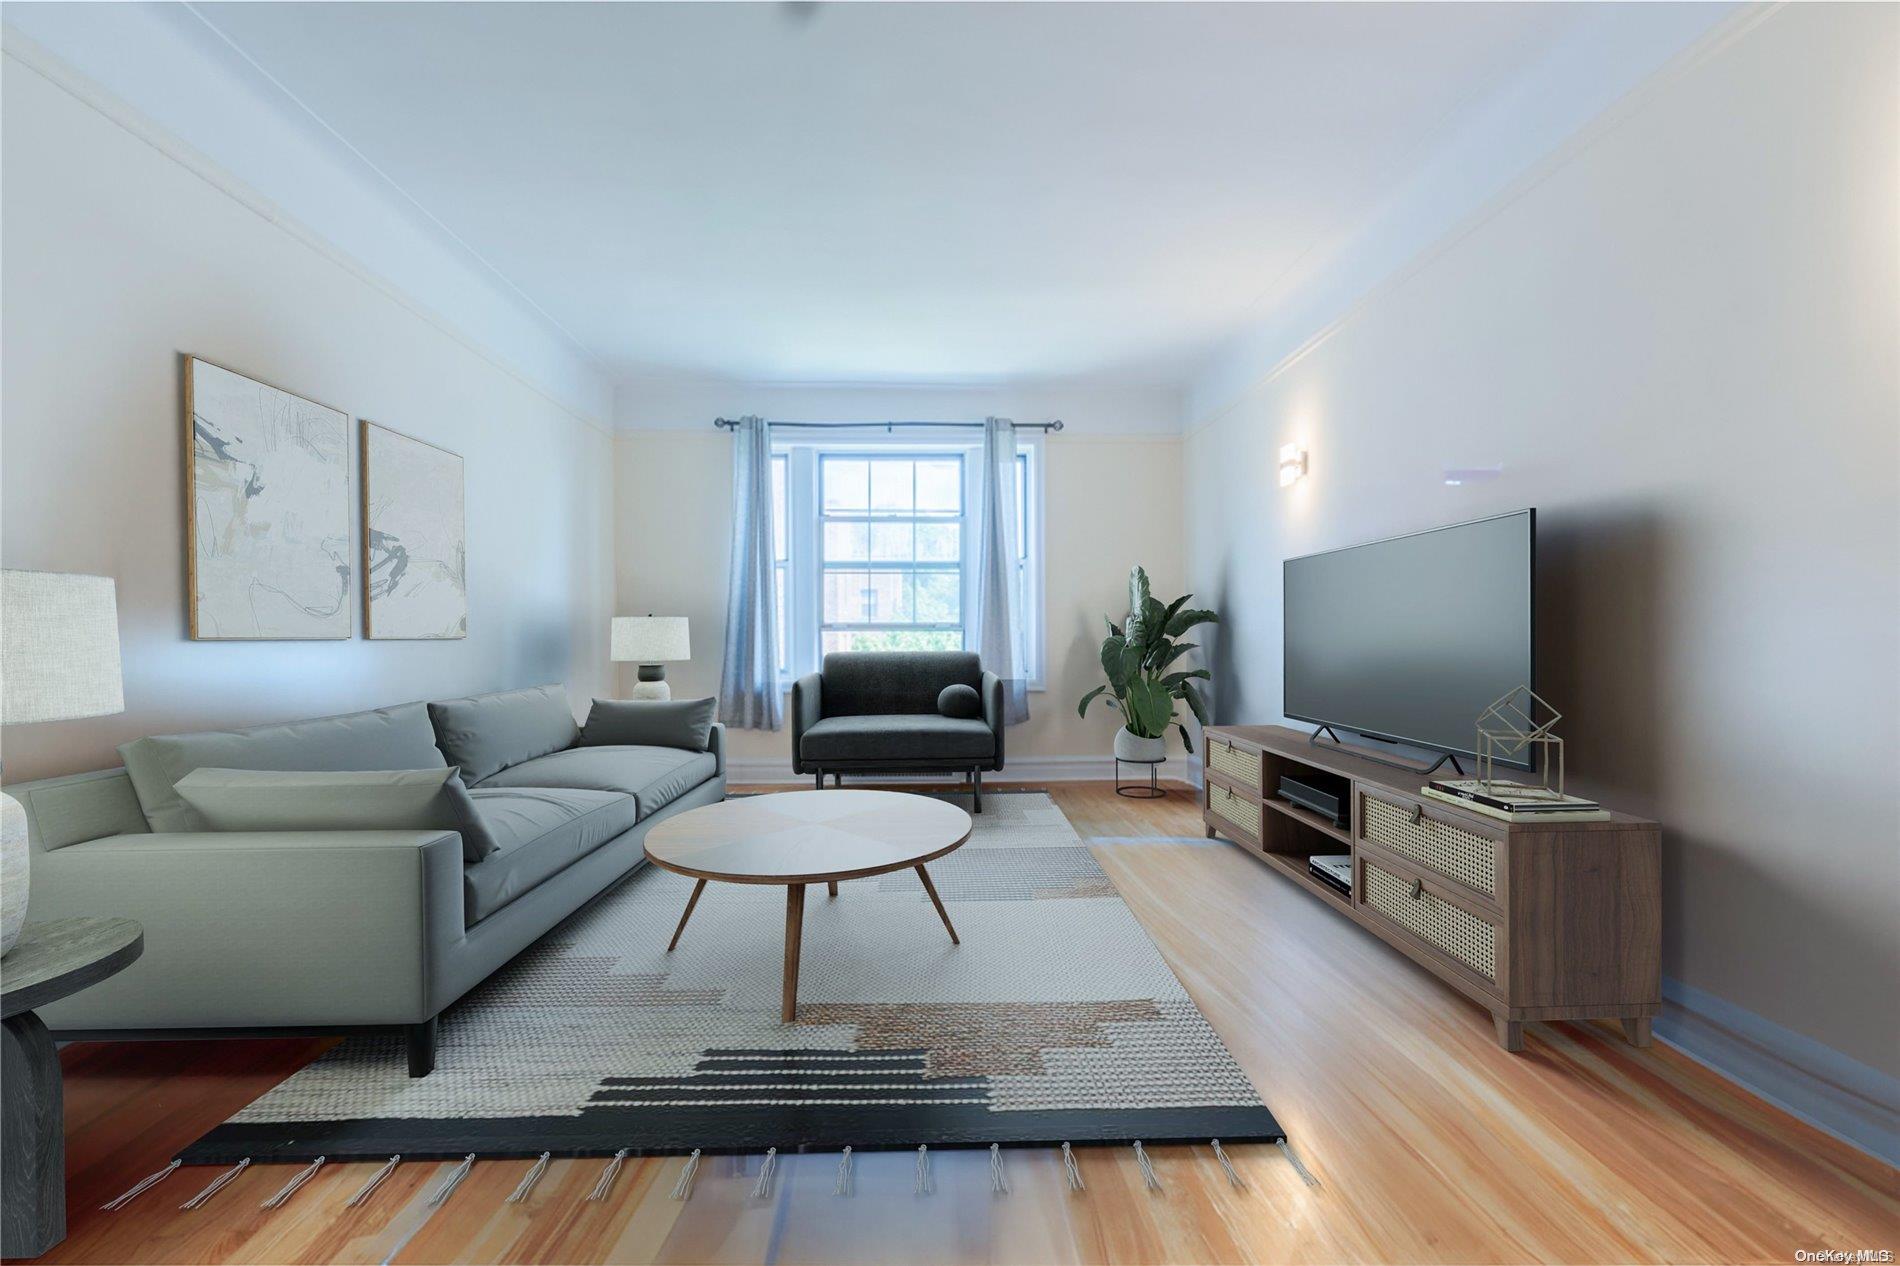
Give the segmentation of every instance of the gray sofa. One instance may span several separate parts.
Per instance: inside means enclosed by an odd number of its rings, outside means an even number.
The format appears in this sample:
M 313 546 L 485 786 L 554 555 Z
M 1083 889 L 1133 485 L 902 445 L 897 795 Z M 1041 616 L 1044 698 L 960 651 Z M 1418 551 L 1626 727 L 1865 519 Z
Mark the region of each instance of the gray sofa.
M 1003 691 L 999 677 L 982 669 L 978 655 L 968 652 L 838 652 L 825 655 L 821 671 L 795 681 L 792 692 L 791 723 L 794 772 L 813 775 L 820 788 L 828 772 L 841 784 L 843 774 L 943 772 L 965 775 L 972 781 L 976 812 L 981 812 L 981 773 L 1001 770 L 1004 758 Z M 952 684 L 970 686 L 977 694 L 980 716 L 946 717 L 939 712 L 939 693 Z
M 658 821 L 725 798 L 724 728 L 713 725 L 707 751 L 631 746 L 576 746 L 580 732 L 559 686 L 429 704 L 418 703 L 252 729 L 139 739 L 120 748 L 126 767 L 9 787 L 27 811 L 33 840 L 31 916 L 36 921 L 79 915 L 125 916 L 145 925 L 145 953 L 133 967 L 40 1013 L 61 1036 L 338 1031 L 397 1025 L 407 1031 L 411 1075 L 432 1070 L 438 1013 L 574 911 L 643 863 L 645 834 Z M 477 815 L 500 847 L 480 862 L 468 863 L 455 830 L 326 830 L 251 832 L 208 830 L 174 785 L 197 768 L 334 771 L 459 766 Z

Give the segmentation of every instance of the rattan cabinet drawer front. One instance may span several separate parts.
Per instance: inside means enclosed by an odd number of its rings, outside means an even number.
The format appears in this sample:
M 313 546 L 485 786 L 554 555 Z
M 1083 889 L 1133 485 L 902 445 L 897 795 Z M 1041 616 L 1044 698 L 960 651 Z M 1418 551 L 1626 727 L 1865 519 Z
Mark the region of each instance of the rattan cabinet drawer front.
M 1245 833 L 1257 841 L 1260 837 L 1263 812 L 1259 804 L 1236 794 L 1216 783 L 1209 782 L 1207 786 L 1208 794 L 1208 808 L 1214 815 L 1239 828 Z
M 1493 924 L 1436 895 L 1417 884 L 1366 860 L 1363 864 L 1363 906 L 1455 958 L 1486 980 L 1497 981 L 1496 949 L 1497 931 Z
M 1413 862 L 1487 896 L 1496 897 L 1498 841 L 1444 821 L 1424 812 L 1421 806 L 1398 804 L 1373 795 L 1364 795 L 1361 802 L 1361 836 Z
M 1210 768 L 1235 782 L 1259 791 L 1263 789 L 1263 764 L 1261 755 L 1214 738 L 1205 740 L 1207 762 Z

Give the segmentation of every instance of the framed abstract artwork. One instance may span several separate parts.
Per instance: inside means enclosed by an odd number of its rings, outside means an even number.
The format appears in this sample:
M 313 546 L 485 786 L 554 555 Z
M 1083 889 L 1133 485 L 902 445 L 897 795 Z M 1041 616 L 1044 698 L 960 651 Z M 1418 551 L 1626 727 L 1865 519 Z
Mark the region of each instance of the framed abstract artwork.
M 363 570 L 365 587 L 364 636 L 374 639 L 459 639 L 467 636 L 466 547 L 463 465 L 461 456 L 366 420 L 361 423 L 361 481 L 364 512 Z
M 197 640 L 348 639 L 351 635 L 352 555 L 348 415 L 193 357 L 185 358 L 187 569 L 190 637 Z

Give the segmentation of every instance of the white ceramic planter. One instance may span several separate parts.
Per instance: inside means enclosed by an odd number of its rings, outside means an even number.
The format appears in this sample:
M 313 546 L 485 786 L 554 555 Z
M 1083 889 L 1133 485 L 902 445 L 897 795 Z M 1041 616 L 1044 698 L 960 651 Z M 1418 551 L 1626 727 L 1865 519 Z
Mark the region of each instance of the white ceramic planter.
M 1114 753 L 1118 759 L 1133 763 L 1154 763 L 1164 761 L 1166 757 L 1166 742 L 1164 738 L 1144 738 L 1136 735 L 1126 728 L 1122 728 L 1115 734 Z

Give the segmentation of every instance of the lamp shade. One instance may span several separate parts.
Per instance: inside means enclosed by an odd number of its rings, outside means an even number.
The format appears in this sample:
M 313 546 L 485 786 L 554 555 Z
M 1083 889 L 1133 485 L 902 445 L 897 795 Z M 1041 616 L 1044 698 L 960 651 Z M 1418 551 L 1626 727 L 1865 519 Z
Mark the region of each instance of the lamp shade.
M 611 623 L 610 656 L 614 662 L 654 663 L 689 660 L 689 623 L 687 617 L 661 617 L 649 615 L 642 617 L 615 617 Z
M 0 571 L 0 721 L 8 724 L 75 719 L 123 712 L 124 708 L 114 580 L 107 577 L 15 570 Z

